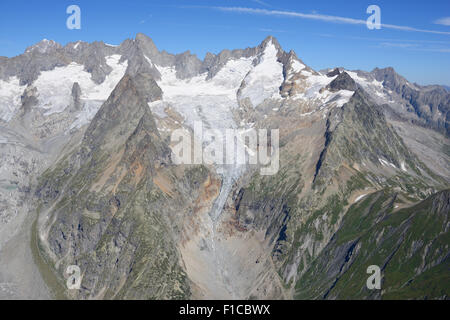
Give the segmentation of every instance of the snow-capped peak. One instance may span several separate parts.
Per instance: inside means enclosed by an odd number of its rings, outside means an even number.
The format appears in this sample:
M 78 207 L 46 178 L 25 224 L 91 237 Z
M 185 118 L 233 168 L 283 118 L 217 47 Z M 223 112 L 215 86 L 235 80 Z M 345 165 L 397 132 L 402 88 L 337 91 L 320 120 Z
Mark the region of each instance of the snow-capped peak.
M 26 49 L 26 53 L 29 53 L 37 50 L 38 52 L 42 53 L 46 53 L 53 50 L 60 49 L 62 46 L 58 43 L 53 40 L 44 39 L 32 46 L 31 46 Z

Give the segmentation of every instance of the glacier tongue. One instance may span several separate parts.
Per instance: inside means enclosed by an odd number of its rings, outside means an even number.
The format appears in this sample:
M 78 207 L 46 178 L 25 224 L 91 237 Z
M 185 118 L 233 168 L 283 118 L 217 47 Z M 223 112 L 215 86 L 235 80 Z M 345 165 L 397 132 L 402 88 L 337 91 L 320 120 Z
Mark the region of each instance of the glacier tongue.
M 171 108 L 184 117 L 184 125 L 193 129 L 196 122 L 201 122 L 203 126 L 204 130 L 210 129 L 219 130 L 224 138 L 226 129 L 235 129 L 238 127 L 232 115 L 232 110 L 238 107 L 236 94 L 242 80 L 251 67 L 251 63 L 252 59 L 246 58 L 242 58 L 237 60 L 230 60 L 219 72 L 214 78 L 207 80 L 207 74 L 203 74 L 190 79 L 184 80 L 178 79 L 174 68 L 157 66 L 158 70 L 161 74 L 161 80 L 157 83 L 163 91 L 163 100 L 169 104 Z M 220 214 L 230 191 L 235 180 L 239 178 L 243 170 L 243 166 L 233 165 L 216 165 L 217 173 L 222 176 L 222 187 L 219 195 L 210 214 L 212 219 L 216 221 Z M 195 137 L 198 141 L 203 141 L 203 137 Z M 222 143 L 222 141 L 218 141 L 215 143 Z
M 246 167 L 243 165 L 224 165 L 219 167 L 217 171 L 222 177 L 222 184 L 221 189 L 219 195 L 215 201 L 212 209 L 210 215 L 213 221 L 216 222 L 219 218 L 223 210 L 226 201 L 231 191 L 234 184 L 244 171 Z

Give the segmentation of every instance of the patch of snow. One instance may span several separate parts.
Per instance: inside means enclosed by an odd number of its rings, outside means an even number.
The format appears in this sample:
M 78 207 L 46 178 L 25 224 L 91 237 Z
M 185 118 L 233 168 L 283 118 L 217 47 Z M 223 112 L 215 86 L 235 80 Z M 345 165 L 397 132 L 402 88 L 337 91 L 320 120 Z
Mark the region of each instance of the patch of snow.
M 371 81 L 363 76 L 359 76 L 356 72 L 345 70 L 353 79 L 356 83 L 362 87 L 369 93 L 376 96 L 376 97 L 380 98 L 380 100 L 385 102 L 389 100 L 389 98 L 384 91 L 384 88 L 382 82 L 378 81 L 375 79 L 371 80 Z
M 304 70 L 302 70 L 301 73 L 302 75 L 308 77 L 313 75 L 310 71 Z
M 150 65 L 150 66 L 154 66 L 154 65 L 150 58 L 148 58 L 145 54 L 144 56 L 145 58 Z
M 302 117 L 308 116 L 314 113 L 314 111 L 310 111 L 312 112 L 308 112 L 300 114 L 301 118 Z
M 325 107 L 341 107 L 350 100 L 351 97 L 354 93 L 354 91 L 346 90 L 341 90 L 337 92 L 332 92 L 328 90 L 322 90 L 338 76 L 330 77 L 320 74 L 316 75 L 312 75 L 309 71 L 301 71 L 308 74 L 305 80 L 306 84 L 306 90 L 302 93 L 297 94 L 292 98 L 295 100 L 300 100 L 318 103 L 321 107 L 317 110 L 320 110 Z
M 294 73 L 297 73 L 301 71 L 305 68 L 305 65 L 304 65 L 297 60 L 296 59 L 292 61 L 292 69 Z
M 309 72 L 307 72 L 311 74 L 306 80 L 308 87 L 306 91 L 303 96 L 299 96 L 305 99 L 321 99 L 323 100 L 327 98 L 329 94 L 325 89 L 321 94 L 320 90 L 326 86 L 338 76 L 330 77 L 329 77 L 322 75 L 313 75 Z
M 369 82 L 368 81 L 367 79 L 359 76 L 356 72 L 345 70 L 346 73 L 358 83 L 362 85 L 363 86 L 367 86 Z
M 394 164 L 387 161 L 383 159 L 380 158 L 378 159 L 380 163 L 384 166 L 390 166 L 394 168 L 397 168 Z
M 331 102 L 335 104 L 335 107 L 341 107 L 348 102 L 353 95 L 355 91 L 345 90 L 341 90 L 337 92 L 332 94 L 325 100 L 325 104 L 330 103 L 332 103 Z
M 375 79 L 373 79 L 373 81 L 371 83 L 373 86 L 378 87 L 381 89 L 384 89 L 383 83 L 382 81 L 378 81 Z
M 367 89 L 380 93 L 381 89 L 381 93 L 384 88 L 381 82 L 374 79 L 371 81 L 363 76 L 359 76 L 356 72 L 345 70 L 346 73 L 349 74 L 352 79 L 364 88 Z
M 88 100 L 84 102 L 84 104 L 83 109 L 78 114 L 75 120 L 71 125 L 69 129 L 70 130 L 71 130 L 75 128 L 80 128 L 84 125 L 89 123 L 93 118 L 103 103 L 105 101 L 101 100 Z
M 82 98 L 92 100 L 106 100 L 109 96 L 112 91 L 120 80 L 124 75 L 128 65 L 127 61 L 120 63 L 121 55 L 113 55 L 105 57 L 106 62 L 113 70 L 108 74 L 103 82 L 99 86 L 92 81 L 86 84 L 84 89 L 80 82 L 79 82 L 82 92 Z
M 402 161 L 401 164 L 401 170 L 405 172 L 407 172 L 406 166 L 404 161 Z
M 166 104 L 164 101 L 158 100 L 159 101 L 149 102 L 148 104 L 153 114 L 154 114 L 161 118 L 165 118 L 168 116 L 164 110 L 165 110 Z
M 363 194 L 359 196 L 355 199 L 354 203 L 358 202 L 360 200 L 366 196 L 368 194 Z
M 59 48 L 60 46 L 59 44 L 52 40 L 44 39 L 43 40 L 32 46 L 28 48 L 25 52 L 28 53 L 33 51 L 36 50 L 41 53 L 45 53 L 51 48 Z

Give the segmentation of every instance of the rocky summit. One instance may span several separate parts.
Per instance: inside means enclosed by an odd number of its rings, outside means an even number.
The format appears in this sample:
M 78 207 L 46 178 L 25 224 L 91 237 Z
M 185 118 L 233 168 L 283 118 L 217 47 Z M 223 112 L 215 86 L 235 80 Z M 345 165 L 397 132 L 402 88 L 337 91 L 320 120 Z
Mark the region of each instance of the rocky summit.
M 71 299 L 449 299 L 450 160 L 450 93 L 446 87 L 414 85 L 390 68 L 363 71 L 332 67 L 321 71 L 310 68 L 292 51 L 286 53 L 274 37 L 268 37 L 256 47 L 209 53 L 202 60 L 188 51 L 175 55 L 159 50 L 150 37 L 140 33 L 116 46 L 98 42 L 72 42 L 64 46 L 46 39 L 28 48 L 23 54 L 12 58 L 0 58 L 0 299 L 66 298 Z M 237 150 L 247 150 L 243 158 L 229 150 L 217 139 L 233 132 Z M 369 287 L 370 267 L 380 271 L 380 289 Z M 191 137 L 182 141 L 188 149 L 178 152 L 184 135 Z M 204 140 L 213 131 L 215 139 Z

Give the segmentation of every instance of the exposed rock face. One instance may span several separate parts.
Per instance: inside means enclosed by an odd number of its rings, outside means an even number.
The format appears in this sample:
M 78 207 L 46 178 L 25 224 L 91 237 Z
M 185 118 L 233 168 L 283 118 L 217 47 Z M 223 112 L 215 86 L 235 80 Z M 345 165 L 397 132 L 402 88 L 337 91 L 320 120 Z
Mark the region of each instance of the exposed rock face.
M 400 138 L 386 121 L 381 108 L 373 104 L 368 98 L 362 90 L 357 90 L 349 102 L 340 109 L 333 109 L 327 122 L 327 130 L 325 134 L 326 140 L 325 145 L 317 165 L 314 181 L 324 183 L 332 176 L 334 171 L 345 162 L 371 163 L 377 166 L 382 166 L 383 162 L 378 159 L 382 159 L 390 163 L 394 164 L 397 168 L 401 168 L 401 163 L 409 164 L 407 165 L 413 169 L 417 165 L 417 161 L 409 152 Z M 344 77 L 344 82 L 348 78 Z
M 133 78 L 127 75 L 120 81 L 108 99 L 97 113 L 87 129 L 83 140 L 85 144 L 93 150 L 105 148 L 111 143 L 122 143 L 129 137 L 130 131 L 136 127 L 144 113 L 149 112 L 147 103 L 161 98 L 161 91 L 154 80 L 148 74 L 141 74 Z
M 340 74 L 328 85 L 328 89 L 333 92 L 339 91 L 340 90 L 344 90 L 355 91 L 357 87 L 355 82 L 345 71 L 341 73 L 337 73 Z M 336 73 L 332 72 L 328 74 L 326 75 L 328 76 L 334 76 L 335 74 Z
M 417 198 L 422 199 L 429 195 L 435 190 L 432 185 L 447 184 L 433 175 L 407 148 L 392 126 L 387 123 L 381 107 L 373 104 L 362 89 L 357 89 L 351 99 L 341 108 L 332 109 L 328 115 L 322 150 L 313 154 L 312 158 L 286 156 L 278 174 L 267 177 L 254 176 L 234 193 L 233 197 L 240 225 L 249 230 L 259 230 L 264 232 L 266 238 L 273 246 L 272 256 L 286 283 L 293 281 L 300 287 L 303 273 L 307 271 L 320 253 L 334 238 L 347 214 L 349 206 L 357 190 L 374 190 L 387 187 L 402 190 L 402 196 L 411 191 L 404 189 L 406 185 L 422 185 L 418 189 L 414 188 Z M 296 154 L 303 155 L 308 153 L 304 146 L 307 141 L 314 141 L 312 136 L 306 140 L 299 134 L 290 132 L 290 137 L 286 141 L 280 154 L 289 155 L 294 149 Z M 289 122 L 285 119 L 284 126 L 289 128 Z M 331 264 L 336 267 L 340 261 Z M 310 128 L 311 134 L 315 131 Z
M 63 47 L 61 45 L 49 40 L 44 40 L 33 47 L 28 48 L 24 54 L 6 60 L 0 63 L 0 79 L 7 79 L 12 76 L 18 76 L 21 84 L 26 85 L 31 84 L 40 75 L 41 71 L 51 70 L 57 67 L 66 66 L 72 62 L 76 62 L 85 65 L 85 69 L 92 74 L 92 79 L 97 83 L 102 83 L 106 75 L 111 71 L 110 67 L 106 64 L 105 56 L 113 53 L 113 48 L 106 45 L 102 42 L 97 42 L 87 45 L 79 44 L 79 50 L 74 49 L 75 43 L 70 43 Z
M 341 70 L 340 72 L 339 68 L 336 68 L 326 74 L 328 77 L 332 77 L 340 74 Z
M 30 111 L 32 107 L 38 103 L 38 101 L 36 97 L 37 92 L 36 88 L 32 86 L 28 86 L 21 97 L 21 104 L 22 102 L 20 116 L 23 116 Z
M 81 107 L 81 89 L 77 81 L 73 84 L 72 91 L 72 96 L 75 110 L 79 110 Z

